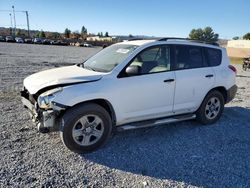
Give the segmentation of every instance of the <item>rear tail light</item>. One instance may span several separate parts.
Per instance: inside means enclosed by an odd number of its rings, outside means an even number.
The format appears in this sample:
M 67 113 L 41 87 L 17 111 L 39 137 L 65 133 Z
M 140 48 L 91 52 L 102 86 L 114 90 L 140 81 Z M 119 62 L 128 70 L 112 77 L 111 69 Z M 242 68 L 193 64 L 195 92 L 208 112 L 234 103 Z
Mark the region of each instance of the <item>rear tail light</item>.
M 237 73 L 237 69 L 232 65 L 227 66 L 236 74 Z

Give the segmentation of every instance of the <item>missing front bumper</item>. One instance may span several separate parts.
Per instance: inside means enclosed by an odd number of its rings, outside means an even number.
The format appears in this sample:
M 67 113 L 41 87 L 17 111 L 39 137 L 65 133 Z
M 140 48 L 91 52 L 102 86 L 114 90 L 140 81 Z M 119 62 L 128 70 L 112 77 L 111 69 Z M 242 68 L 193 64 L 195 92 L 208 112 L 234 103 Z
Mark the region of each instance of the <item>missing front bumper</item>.
M 39 132 L 45 133 L 49 132 L 58 131 L 59 129 L 59 125 L 58 121 L 59 111 L 51 110 L 43 110 L 38 107 L 36 103 L 34 104 L 32 104 L 29 100 L 24 97 L 21 97 L 21 100 L 24 106 L 28 111 L 33 123 L 37 126 Z
M 37 123 L 36 122 L 38 119 L 38 114 L 36 108 L 37 107 L 33 104 L 27 99 L 23 97 L 21 97 L 21 100 L 23 105 L 28 111 L 33 123 Z

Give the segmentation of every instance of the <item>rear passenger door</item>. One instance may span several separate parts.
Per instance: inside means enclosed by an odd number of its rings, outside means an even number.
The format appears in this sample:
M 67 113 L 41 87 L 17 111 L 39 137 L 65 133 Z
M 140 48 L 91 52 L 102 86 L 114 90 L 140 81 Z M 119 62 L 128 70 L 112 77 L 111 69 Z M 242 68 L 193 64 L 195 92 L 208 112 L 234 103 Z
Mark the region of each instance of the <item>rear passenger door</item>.
M 174 66 L 176 78 L 176 85 L 174 101 L 174 108 L 173 110 L 175 114 L 195 112 L 199 107 L 205 96 L 209 90 L 214 86 L 215 76 L 212 68 L 208 66 L 205 60 L 204 51 L 203 47 L 188 45 L 175 45 L 175 61 Z

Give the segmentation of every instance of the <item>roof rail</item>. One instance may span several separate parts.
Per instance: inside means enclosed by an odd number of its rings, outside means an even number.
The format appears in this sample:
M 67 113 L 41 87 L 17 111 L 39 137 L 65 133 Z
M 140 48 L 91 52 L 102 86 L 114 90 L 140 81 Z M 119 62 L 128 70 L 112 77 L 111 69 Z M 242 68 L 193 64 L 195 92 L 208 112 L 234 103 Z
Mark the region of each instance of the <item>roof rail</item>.
M 129 41 L 142 40 L 158 40 L 162 38 L 156 37 L 143 37 L 145 38 L 141 37 L 137 37 L 139 38 L 133 37 L 135 38 L 131 38 L 127 40 Z
M 143 40 L 146 40 L 143 38 L 132 38 L 128 39 L 128 41 Z
M 209 45 L 219 46 L 219 44 L 215 42 L 210 42 L 198 40 L 186 38 L 182 38 L 172 37 L 167 37 L 165 38 L 161 38 L 157 41 L 161 41 L 176 40 L 184 40 L 185 42 L 185 40 L 198 43 L 211 44 Z

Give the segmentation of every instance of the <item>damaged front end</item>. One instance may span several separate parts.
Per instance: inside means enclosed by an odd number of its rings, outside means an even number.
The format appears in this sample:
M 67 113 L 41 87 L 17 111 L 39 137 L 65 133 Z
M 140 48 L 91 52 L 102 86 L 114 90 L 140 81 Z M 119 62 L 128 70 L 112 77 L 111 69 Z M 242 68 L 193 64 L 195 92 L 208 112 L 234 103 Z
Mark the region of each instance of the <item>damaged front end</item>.
M 25 88 L 21 91 L 21 99 L 24 106 L 28 111 L 32 120 L 32 121 L 37 127 L 39 132 L 46 133 L 50 132 L 57 131 L 59 130 L 60 118 L 66 108 L 64 105 L 53 102 L 53 99 L 56 94 L 62 91 L 62 88 L 58 88 L 52 89 L 41 94 L 39 96 L 35 95 L 31 95 L 28 90 Z

